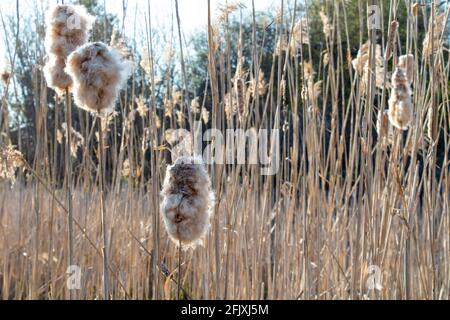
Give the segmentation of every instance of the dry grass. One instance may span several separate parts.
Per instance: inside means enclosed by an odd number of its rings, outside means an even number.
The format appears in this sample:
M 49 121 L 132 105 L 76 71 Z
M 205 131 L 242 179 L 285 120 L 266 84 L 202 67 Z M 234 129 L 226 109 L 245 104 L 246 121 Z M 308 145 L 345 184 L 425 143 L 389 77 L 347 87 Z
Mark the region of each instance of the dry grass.
M 393 38 L 392 56 L 386 56 L 388 30 L 383 30 L 383 45 L 378 49 L 373 41 L 367 43 L 367 66 L 361 77 L 352 67 L 347 21 L 336 18 L 345 14 L 345 1 L 324 1 L 326 10 L 320 13 L 326 34 L 324 48 L 326 63 L 311 55 L 311 39 L 307 22 L 282 5 L 275 20 L 278 49 L 274 48 L 270 74 L 261 79 L 261 43 L 256 42 L 256 27 L 246 40 L 253 42 L 248 64 L 237 76 L 231 66 L 231 38 L 239 38 L 230 32 L 228 16 L 244 11 L 251 14 L 253 9 L 238 5 L 223 9 L 217 26 L 211 12 L 208 31 L 208 93 L 212 101 L 199 97 L 191 105 L 190 84 L 185 74 L 186 56 L 166 57 L 164 63 L 178 68 L 182 80 L 177 91 L 168 72 L 159 81 L 155 76 L 155 41 L 151 21 L 147 19 L 144 60 L 134 65 L 147 80 L 141 93 L 131 87 L 121 94 L 118 114 L 105 121 L 107 140 L 96 133 L 94 120 L 81 110 L 79 115 L 84 143 L 74 162 L 74 176 L 58 178 L 57 141 L 47 138 L 45 123 L 48 111 L 44 99 L 40 101 L 36 124 L 36 159 L 11 188 L 7 181 L 0 186 L 0 297 L 4 299 L 173 299 L 177 297 L 179 251 L 166 234 L 160 214 L 160 191 L 168 161 L 166 130 L 189 126 L 208 111 L 208 124 L 225 132 L 226 128 L 279 128 L 281 144 L 278 173 L 273 176 L 262 176 L 258 165 L 207 165 L 216 199 L 211 229 L 202 246 L 182 253 L 181 289 L 185 298 L 200 299 L 450 299 L 450 118 L 448 50 L 433 32 L 426 39 L 432 47 L 424 57 L 417 29 L 418 17 L 410 15 L 408 39 Z M 416 71 L 412 85 L 412 121 L 407 131 L 390 128 L 383 117 L 383 129 L 376 135 L 378 111 L 387 109 L 391 88 L 387 84 L 390 77 L 384 71 L 393 71 L 405 42 L 407 54 L 414 54 Z M 70 294 L 66 286 L 68 258 L 68 227 L 65 191 L 59 189 L 59 181 L 73 181 L 71 203 L 73 214 L 73 261 L 82 268 L 82 288 Z M 104 197 L 108 239 L 109 298 L 102 295 L 102 244 L 100 197 Z M 104 195 L 100 195 L 97 146 L 99 140 L 105 139 L 108 166 Z M 382 290 L 368 290 L 367 282 L 372 264 L 382 271 Z M 170 44 L 170 50 L 186 45 L 175 36 Z M 391 19 L 383 24 L 389 26 L 394 18 L 396 0 L 390 3 Z M 157 88 L 165 88 L 160 104 L 156 98 Z M 297 30 L 300 39 L 289 39 L 290 30 Z M 383 75 L 375 72 L 374 65 L 383 65 Z M 225 108 L 226 103 L 235 110 L 234 114 Z M 119 130 L 119 118 L 123 120 L 123 131 Z M 365 39 L 374 34 L 360 33 Z

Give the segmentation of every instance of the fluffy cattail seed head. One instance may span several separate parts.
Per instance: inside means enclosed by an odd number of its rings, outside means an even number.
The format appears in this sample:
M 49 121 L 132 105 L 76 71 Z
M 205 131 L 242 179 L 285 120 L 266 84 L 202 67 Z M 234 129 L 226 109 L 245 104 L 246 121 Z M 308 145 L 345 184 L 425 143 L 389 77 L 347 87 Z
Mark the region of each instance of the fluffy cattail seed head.
M 70 53 L 87 41 L 90 30 L 94 21 L 93 17 L 87 13 L 86 9 L 82 6 L 76 5 L 56 5 L 47 11 L 45 20 L 46 24 L 45 48 L 48 55 L 48 60 L 44 68 L 44 73 L 48 86 L 52 88 L 59 94 L 64 93 L 66 89 L 70 88 L 72 84 L 72 79 L 68 76 L 64 70 L 66 66 L 66 60 Z
M 398 67 L 406 70 L 407 78 L 408 82 L 411 83 L 413 82 L 415 73 L 414 57 L 415 56 L 411 54 L 407 54 L 405 55 L 399 56 L 398 65 Z
M 358 51 L 356 58 L 352 60 L 352 65 L 355 71 L 357 72 L 361 79 L 361 90 L 365 90 L 367 82 L 368 76 L 370 74 L 371 70 L 369 58 L 370 54 L 370 41 L 368 41 L 362 45 Z M 384 70 L 382 50 L 380 45 L 376 44 L 375 48 L 374 67 L 375 79 L 375 83 L 376 87 L 381 88 L 383 87 L 385 70 Z
M 200 243 L 210 226 L 210 218 L 212 214 L 214 202 L 214 196 L 212 192 L 210 179 L 200 157 L 195 157 L 186 156 L 177 158 L 174 164 L 168 167 L 166 173 L 161 194 L 162 200 L 160 208 L 166 229 L 170 238 L 177 244 L 181 242 L 181 245 L 186 248 L 195 246 Z
M 435 16 L 433 21 L 429 20 L 429 26 L 423 42 L 423 56 L 428 57 L 433 53 L 440 49 L 442 46 L 440 42 L 442 32 L 444 31 L 446 13 L 443 12 Z
M 223 99 L 223 103 L 226 116 L 228 120 L 231 120 L 236 113 L 238 108 L 237 103 L 236 91 L 234 90 L 233 90 L 227 93 L 226 93 Z
M 15 173 L 18 168 L 23 168 L 25 164 L 23 157 L 20 151 L 16 150 L 12 145 L 8 145 L 0 144 L 0 180 L 3 179 L 9 180 L 13 185 L 15 181 Z
M 195 98 L 191 100 L 191 104 L 190 106 L 191 112 L 196 114 L 201 112 L 200 111 L 201 105 L 200 107 L 199 97 L 193 97 Z
M 326 37 L 331 37 L 333 29 L 333 27 L 329 20 L 328 16 L 327 15 L 324 11 L 321 10 L 319 13 L 323 26 L 323 33 L 324 33 Z
M 112 33 L 110 42 L 110 46 L 115 49 L 122 55 L 123 59 L 131 61 L 134 59 L 133 53 L 131 49 L 126 45 L 126 42 L 124 38 L 114 26 Z
M 47 27 L 45 41 L 45 47 L 48 54 L 53 54 L 60 58 L 65 58 L 78 47 L 84 44 L 88 39 L 88 34 L 95 19 L 90 15 L 89 15 L 85 7 L 78 5 L 56 5 L 48 10 L 46 16 L 46 25 Z
M 388 111 L 389 110 L 384 110 L 380 109 L 378 115 L 377 119 L 376 128 L 378 136 L 379 144 L 382 149 L 386 148 L 388 146 L 393 144 L 394 140 L 394 136 L 393 127 L 389 120 Z
M 298 48 L 299 48 L 304 44 L 309 44 L 310 40 L 308 35 L 309 27 L 306 19 L 303 18 L 295 24 L 293 30 L 293 32 L 289 46 L 290 51 L 291 55 L 295 55 L 297 52 Z
M 248 111 L 246 103 L 246 89 L 247 91 L 246 85 L 243 79 L 241 78 L 237 78 L 234 82 L 234 87 L 236 95 L 238 112 L 239 112 L 239 118 L 244 120 L 247 115 Z
M 77 157 L 77 153 L 79 149 L 84 146 L 84 138 L 81 133 L 77 131 L 72 127 L 70 128 L 71 134 L 71 142 L 70 149 L 72 157 L 76 158 Z M 62 123 L 61 126 L 63 130 L 65 136 L 67 137 L 68 128 L 66 123 Z M 62 143 L 62 132 L 60 131 L 58 139 L 60 139 L 59 143 Z
M 207 124 L 209 121 L 210 113 L 207 109 L 203 108 L 201 112 L 201 116 L 204 123 Z
M 5 86 L 8 84 L 12 73 L 12 69 L 10 64 L 7 62 L 0 67 L 0 76 L 2 81 Z
M 74 100 L 79 107 L 88 111 L 100 113 L 105 116 L 113 110 L 120 90 L 125 84 L 130 74 L 131 69 L 129 64 L 123 60 L 120 54 L 114 49 L 100 42 L 86 44 L 80 47 L 68 57 L 67 64 L 65 71 L 72 77 Z
M 147 47 L 144 47 L 143 50 L 141 59 L 140 64 L 141 67 L 148 76 L 151 76 L 152 70 L 152 58 Z
M 249 92 L 253 97 L 256 97 L 256 92 L 257 90 L 260 97 L 265 95 L 268 85 L 266 84 L 263 71 L 260 69 L 258 73 L 258 79 L 254 78 L 250 83 L 249 88 L 248 86 Z
M 64 59 L 53 55 L 49 56 L 49 57 L 47 62 L 43 69 L 44 75 L 46 79 L 47 83 L 49 87 L 54 89 L 60 96 L 65 92 L 65 89 L 69 88 L 72 84 L 72 80 L 70 76 L 64 71 L 66 64 Z
M 389 109 L 388 113 L 389 119 L 392 125 L 401 130 L 407 130 L 412 120 L 413 113 L 412 109 L 411 94 L 410 84 L 407 75 L 407 71 L 403 68 L 397 67 L 394 72 L 391 79 L 393 87 L 388 103 L 389 103 Z
M 359 49 L 356 58 L 352 60 L 352 64 L 353 68 L 357 71 L 359 75 L 363 75 L 365 66 L 368 62 L 369 56 L 370 43 L 366 41 Z

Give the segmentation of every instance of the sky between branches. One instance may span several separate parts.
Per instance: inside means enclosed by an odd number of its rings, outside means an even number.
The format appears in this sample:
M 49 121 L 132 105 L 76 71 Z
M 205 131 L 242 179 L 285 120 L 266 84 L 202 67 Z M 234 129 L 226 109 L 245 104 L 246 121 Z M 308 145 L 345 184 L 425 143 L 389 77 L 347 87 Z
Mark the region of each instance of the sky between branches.
M 133 37 L 136 25 L 136 35 L 144 35 L 145 25 L 145 18 L 148 13 L 148 8 L 147 1 L 143 0 L 100 0 L 100 4 L 104 1 L 106 12 L 118 15 L 121 26 L 123 18 L 122 9 L 124 1 L 127 6 L 127 12 L 124 23 L 125 34 L 129 37 Z M 207 24 L 207 0 L 179 0 L 179 9 L 182 28 L 185 37 L 188 37 L 195 32 L 206 28 Z M 153 28 L 160 30 L 169 30 L 172 22 L 176 23 L 175 8 L 175 0 L 150 0 L 150 6 Z M 45 10 L 48 6 L 57 2 L 56 0 L 19 0 L 19 9 L 21 18 L 31 15 L 36 8 L 42 8 Z M 15 0 L 0 0 L 0 9 L 4 17 L 16 14 L 16 9 Z M 254 0 L 255 8 L 258 11 L 273 10 L 277 1 L 275 0 Z M 226 5 L 226 0 L 211 0 L 211 8 L 213 17 L 218 15 L 219 7 Z M 246 6 L 247 10 L 251 12 L 252 4 L 252 0 L 229 1 L 227 3 L 232 3 L 239 2 Z M 3 55 L 5 46 L 4 31 L 0 32 L 0 49 Z M 66 1 L 66 3 L 75 3 L 78 1 Z

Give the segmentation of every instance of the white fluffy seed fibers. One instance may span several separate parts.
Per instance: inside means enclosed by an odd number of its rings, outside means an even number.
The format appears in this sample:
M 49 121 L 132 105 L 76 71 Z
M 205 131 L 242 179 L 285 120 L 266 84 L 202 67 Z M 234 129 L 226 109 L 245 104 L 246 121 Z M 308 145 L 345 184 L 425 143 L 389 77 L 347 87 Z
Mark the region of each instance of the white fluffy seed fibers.
M 130 74 L 131 70 L 129 63 L 123 60 L 119 52 L 103 43 L 99 42 L 85 44 L 80 47 L 68 57 L 67 64 L 65 71 L 72 77 L 73 83 L 73 92 L 75 103 L 81 108 L 91 112 L 99 113 L 104 116 L 112 112 L 121 89 L 125 84 Z
M 55 5 L 47 11 L 45 20 L 46 26 L 45 47 L 47 54 L 47 61 L 44 67 L 44 75 L 47 81 L 48 86 L 56 90 L 59 95 L 71 86 L 72 82 L 71 78 L 65 73 L 64 69 L 66 65 L 66 60 L 70 53 L 83 44 L 88 40 L 89 32 L 92 26 L 94 19 L 83 6 L 75 5 Z
M 179 157 L 172 166 L 168 166 L 165 177 L 161 194 L 162 200 L 160 208 L 166 229 L 170 238 L 178 245 L 180 241 L 183 248 L 193 247 L 202 242 L 202 239 L 210 228 L 210 218 L 212 214 L 214 202 L 214 197 L 211 187 L 210 179 L 200 157 Z

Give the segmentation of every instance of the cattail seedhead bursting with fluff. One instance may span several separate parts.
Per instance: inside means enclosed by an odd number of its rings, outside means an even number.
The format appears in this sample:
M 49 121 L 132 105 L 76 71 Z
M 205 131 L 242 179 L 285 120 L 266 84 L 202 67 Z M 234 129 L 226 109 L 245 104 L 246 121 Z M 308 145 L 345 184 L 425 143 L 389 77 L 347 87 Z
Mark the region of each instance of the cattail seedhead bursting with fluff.
M 444 31 L 446 13 L 442 11 L 442 13 L 434 17 L 435 18 L 433 21 L 429 20 L 429 26 L 423 42 L 423 56 L 428 57 L 434 52 L 435 52 L 441 48 L 440 40 L 443 29 Z M 432 31 L 433 28 L 433 33 Z
M 70 76 L 64 71 L 66 64 L 65 60 L 56 56 L 49 56 L 48 60 L 43 69 L 46 80 L 49 87 L 54 89 L 60 95 L 64 93 L 65 89 L 69 88 L 72 84 L 72 80 Z
M 410 54 L 405 55 L 399 56 L 398 63 L 398 67 L 406 70 L 407 78 L 408 82 L 411 83 L 413 82 L 415 73 L 414 55 Z
M 306 19 L 303 18 L 295 24 L 293 30 L 293 32 L 289 46 L 291 55 L 296 55 L 298 48 L 299 48 L 304 44 L 309 44 L 310 42 L 309 36 L 308 31 L 309 33 L 309 27 Z
M 388 110 L 382 110 L 380 109 L 378 113 L 376 128 L 378 136 L 379 144 L 382 149 L 384 149 L 388 146 L 393 144 L 394 140 L 394 136 L 393 127 L 389 120 Z
M 59 57 L 66 57 L 78 47 L 84 44 L 88 39 L 88 33 L 92 26 L 94 19 L 91 15 L 89 15 L 85 7 L 78 5 L 56 5 L 47 11 L 46 18 L 46 24 L 47 28 L 46 32 L 45 45 L 47 53 L 55 55 Z
M 323 26 L 323 33 L 324 33 L 326 37 L 331 37 L 333 29 L 333 27 L 329 20 L 329 19 L 325 12 L 321 10 L 319 13 Z
M 365 90 L 367 82 L 368 76 L 371 71 L 369 58 L 370 54 L 370 41 L 368 41 L 359 48 L 356 58 L 352 60 L 352 65 L 355 71 L 357 72 L 361 79 L 361 90 Z M 373 72 L 375 73 L 375 83 L 376 87 L 381 88 L 383 87 L 385 70 L 384 70 L 382 50 L 380 45 L 376 43 L 375 47 L 374 68 Z
M 162 198 L 160 208 L 166 229 L 170 238 L 177 244 L 181 243 L 184 248 L 194 247 L 200 243 L 210 227 L 210 218 L 213 212 L 214 196 L 212 192 L 210 179 L 200 157 L 188 157 L 187 156 L 177 158 L 174 164 L 167 168 L 162 190 L 161 194 Z
M 79 149 L 84 146 L 84 138 L 82 134 L 77 131 L 72 127 L 70 128 L 71 134 L 71 142 L 70 149 L 72 157 L 76 158 L 77 157 L 77 153 Z M 57 138 L 60 139 L 59 143 L 62 143 L 62 132 L 63 132 L 67 139 L 67 124 L 62 122 L 61 127 L 63 130 L 59 135 L 61 136 Z
M 131 68 L 129 64 L 123 60 L 119 52 L 100 42 L 86 44 L 76 50 L 68 57 L 67 66 L 65 70 L 72 78 L 74 83 L 73 88 L 74 100 L 79 107 L 88 111 L 99 113 L 105 116 L 113 110 L 120 90 L 125 84 L 130 74 Z
M 25 164 L 23 157 L 20 151 L 16 150 L 12 145 L 8 145 L 0 144 L 0 179 L 5 179 L 10 181 L 13 185 L 15 181 L 15 173 L 18 168 L 23 168 Z
M 84 44 L 88 39 L 90 30 L 95 19 L 91 16 L 83 6 L 75 5 L 56 5 L 48 10 L 46 14 L 46 27 L 45 46 L 48 57 L 48 61 L 44 69 L 44 74 L 49 86 L 54 89 L 59 93 L 63 92 L 71 86 L 71 80 L 64 70 L 67 58 L 76 48 Z
M 390 121 L 392 125 L 401 130 L 407 130 L 412 120 L 412 110 L 411 91 L 406 69 L 397 66 L 393 74 L 391 79 L 393 87 L 388 103 L 389 103 L 389 107 L 388 116 Z
M 148 76 L 151 76 L 152 66 L 152 60 L 151 56 L 147 47 L 144 47 L 143 49 L 142 56 L 140 61 L 140 65 L 141 67 Z

